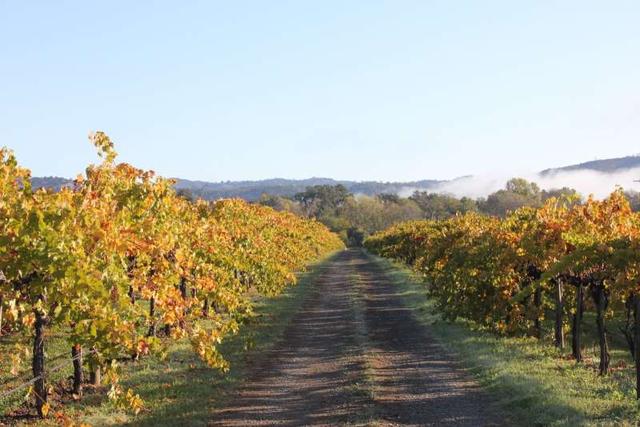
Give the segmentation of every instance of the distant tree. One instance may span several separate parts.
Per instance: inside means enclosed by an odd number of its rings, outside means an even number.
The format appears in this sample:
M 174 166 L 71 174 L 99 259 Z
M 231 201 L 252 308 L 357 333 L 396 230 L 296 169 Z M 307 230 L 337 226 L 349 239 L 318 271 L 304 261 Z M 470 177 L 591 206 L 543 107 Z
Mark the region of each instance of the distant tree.
M 347 242 L 348 246 L 355 247 L 362 247 L 364 242 L 365 237 L 365 233 L 361 230 L 357 228 L 353 227 L 349 227 L 347 230 Z
M 539 207 L 542 202 L 542 195 L 537 184 L 528 181 L 522 178 L 513 178 L 507 182 L 505 188 L 489 195 L 486 199 L 478 201 L 479 209 L 483 212 L 492 215 L 504 217 L 509 212 L 524 206 Z
M 423 213 L 423 217 L 429 219 L 446 219 L 459 213 L 463 213 L 477 210 L 477 205 L 474 200 L 466 197 L 459 199 L 453 196 L 444 194 L 432 193 L 416 191 L 409 199 L 414 201 Z
M 542 190 L 541 194 L 541 198 L 543 202 L 551 198 L 566 199 L 575 201 L 575 203 L 580 203 L 582 200 L 582 196 L 575 189 L 567 187 L 562 187 L 564 188 L 546 190 Z
M 303 210 L 299 202 L 297 202 L 287 197 L 268 194 L 264 193 L 260 198 L 258 202 L 259 204 L 270 207 L 278 211 L 285 211 L 293 213 L 297 215 L 303 216 Z
M 540 196 L 540 188 L 536 183 L 528 181 L 523 178 L 512 178 L 506 183 L 505 190 L 525 197 L 531 198 L 535 198 Z
M 344 216 L 339 214 L 335 213 L 325 215 L 319 218 L 319 220 L 333 231 L 339 233 L 345 233 L 346 236 L 346 231 L 351 225 L 348 219 Z
M 353 198 L 349 200 L 338 210 L 338 214 L 342 217 L 346 219 L 350 226 L 363 232 L 365 236 L 384 229 L 398 222 L 422 218 L 422 212 L 416 203 L 408 199 L 398 198 L 398 203 L 385 202 L 377 197 L 362 196 L 357 198 Z
M 377 198 L 384 203 L 393 203 L 397 204 L 400 203 L 400 197 L 396 194 L 387 193 L 384 193 L 377 195 Z
M 460 208 L 458 212 L 462 213 L 474 211 L 477 211 L 478 209 L 477 201 L 471 198 L 467 197 L 462 197 L 460 200 Z
M 196 200 L 196 198 L 191 190 L 182 188 L 184 189 L 179 189 L 176 191 L 176 195 L 184 199 L 192 202 Z
M 294 200 L 300 202 L 307 216 L 319 218 L 330 213 L 344 204 L 346 200 L 353 196 L 344 185 L 339 184 L 337 185 L 319 185 L 307 187 L 305 191 L 295 195 Z

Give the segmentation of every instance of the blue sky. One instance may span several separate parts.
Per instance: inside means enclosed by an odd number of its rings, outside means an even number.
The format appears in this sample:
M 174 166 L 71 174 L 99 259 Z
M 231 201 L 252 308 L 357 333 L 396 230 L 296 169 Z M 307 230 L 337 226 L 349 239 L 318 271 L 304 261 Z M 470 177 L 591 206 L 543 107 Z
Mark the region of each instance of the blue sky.
M 0 13 L 0 144 L 12 148 L 34 175 L 74 176 L 96 157 L 86 139 L 89 130 L 100 129 L 113 136 L 122 160 L 169 176 L 216 181 L 277 177 L 298 178 L 322 176 L 344 179 L 409 180 L 486 173 L 516 173 L 601 158 L 640 153 L 640 1 L 614 1 L 274 1 L 97 2 L 1 1 Z

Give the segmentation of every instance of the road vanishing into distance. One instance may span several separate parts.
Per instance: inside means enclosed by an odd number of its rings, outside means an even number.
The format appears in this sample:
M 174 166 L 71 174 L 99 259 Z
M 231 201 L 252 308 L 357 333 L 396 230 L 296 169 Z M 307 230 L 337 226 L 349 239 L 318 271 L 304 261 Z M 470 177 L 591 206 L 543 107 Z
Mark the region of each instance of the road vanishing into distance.
M 211 426 L 238 426 L 365 425 L 392 426 L 396 425 L 481 426 L 501 425 L 503 418 L 493 410 L 491 396 L 482 390 L 452 356 L 431 337 L 428 327 L 418 321 L 411 309 L 403 303 L 403 298 L 383 267 L 358 249 L 344 251 L 322 266 L 297 313 L 274 348 L 260 356 L 237 391 L 215 415 Z

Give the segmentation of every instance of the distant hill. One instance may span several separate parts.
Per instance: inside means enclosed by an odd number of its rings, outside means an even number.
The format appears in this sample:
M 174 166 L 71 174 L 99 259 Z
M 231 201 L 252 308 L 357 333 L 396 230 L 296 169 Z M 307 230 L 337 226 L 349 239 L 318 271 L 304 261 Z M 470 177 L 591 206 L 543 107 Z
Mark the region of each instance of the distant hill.
M 69 179 L 58 177 L 32 177 L 31 180 L 32 186 L 34 189 L 43 188 L 49 188 L 53 189 L 57 191 L 66 186 L 71 185 L 73 181 Z
M 363 182 L 329 179 L 331 178 L 312 178 L 300 180 L 293 180 L 277 178 L 257 181 L 241 181 L 216 183 L 178 179 L 176 185 L 176 189 L 185 189 L 204 199 L 213 200 L 221 198 L 238 197 L 251 201 L 258 200 L 264 193 L 269 194 L 289 197 L 303 191 L 309 186 L 320 185 L 335 185 L 342 184 L 352 193 L 372 196 L 383 193 L 397 193 L 413 188 L 428 189 L 441 182 L 436 180 L 424 180 L 412 182 L 383 182 L 369 181 Z
M 607 173 L 619 172 L 626 169 L 640 168 L 640 155 L 608 159 L 596 160 L 568 166 L 543 170 L 540 174 L 542 176 L 555 174 L 563 172 L 567 172 L 583 170 L 589 170 Z
M 328 178 L 313 178 L 298 180 L 276 178 L 256 181 L 236 181 L 218 182 L 196 181 L 181 179 L 176 179 L 175 189 L 180 190 L 189 190 L 194 196 L 209 200 L 238 197 L 250 201 L 258 200 L 264 193 L 289 197 L 303 191 L 309 186 L 318 185 L 333 185 L 342 184 L 352 193 L 372 196 L 384 193 L 397 193 L 411 191 L 415 189 L 428 189 L 445 181 L 431 180 L 424 180 L 412 182 L 382 182 L 370 181 L 362 182 L 342 180 L 336 180 Z M 71 185 L 72 180 L 58 177 L 33 177 L 32 182 L 33 188 L 51 188 L 57 191 L 64 186 Z
M 432 180 L 424 180 L 409 182 L 348 181 L 314 177 L 309 179 L 295 180 L 278 178 L 254 181 L 234 181 L 218 182 L 196 181 L 181 179 L 176 179 L 176 190 L 189 190 L 194 196 L 209 200 L 238 197 L 250 201 L 258 200 L 264 194 L 269 194 L 289 197 L 303 191 L 309 186 L 318 185 L 332 185 L 343 184 L 351 193 L 372 196 L 385 193 L 408 195 L 417 190 L 430 190 L 450 181 Z M 611 173 L 634 168 L 640 168 L 640 155 L 592 161 L 573 165 L 543 170 L 539 175 L 543 176 L 572 171 L 589 170 Z M 57 177 L 34 177 L 31 182 L 35 188 L 45 187 L 57 190 L 73 182 L 68 179 Z

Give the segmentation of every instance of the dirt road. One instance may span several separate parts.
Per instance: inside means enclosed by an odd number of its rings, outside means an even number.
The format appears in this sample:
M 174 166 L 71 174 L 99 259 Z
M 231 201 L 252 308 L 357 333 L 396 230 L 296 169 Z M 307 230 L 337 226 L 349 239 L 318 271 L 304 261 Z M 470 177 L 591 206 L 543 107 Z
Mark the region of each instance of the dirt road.
M 211 425 L 226 426 L 280 425 L 287 426 L 312 425 L 440 425 L 471 426 L 500 425 L 500 417 L 490 409 L 491 400 L 445 350 L 431 337 L 427 328 L 418 322 L 380 266 L 358 250 L 349 250 L 342 253 L 325 265 L 301 307 L 281 339 L 271 351 L 262 355 L 234 397 L 216 413 Z

